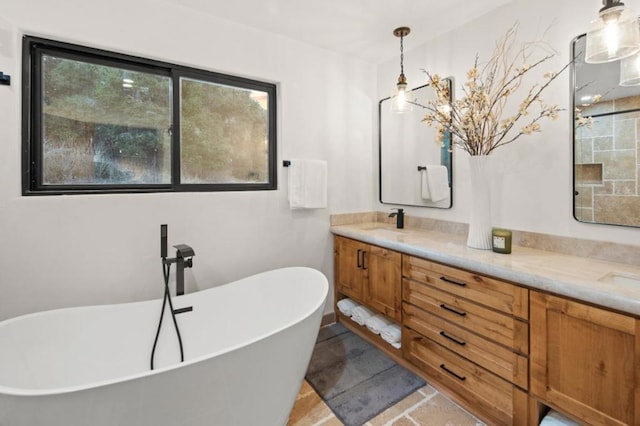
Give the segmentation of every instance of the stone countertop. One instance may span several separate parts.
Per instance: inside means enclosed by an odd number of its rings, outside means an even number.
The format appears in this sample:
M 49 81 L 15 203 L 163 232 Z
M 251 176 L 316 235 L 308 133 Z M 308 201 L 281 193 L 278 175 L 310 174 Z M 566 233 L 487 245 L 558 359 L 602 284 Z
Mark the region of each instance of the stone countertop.
M 462 236 L 418 228 L 414 229 L 397 229 L 393 226 L 378 222 L 347 225 L 333 226 L 330 229 L 333 234 L 342 236 L 479 273 L 548 292 L 557 294 L 627 313 L 640 317 L 640 284 L 630 283 L 616 283 L 599 280 L 611 273 L 630 274 L 633 278 L 640 279 L 640 265 L 636 266 L 581 257 L 517 246 L 512 246 L 512 253 L 507 255 L 496 253 L 490 250 L 473 249 L 466 246 L 466 237 Z

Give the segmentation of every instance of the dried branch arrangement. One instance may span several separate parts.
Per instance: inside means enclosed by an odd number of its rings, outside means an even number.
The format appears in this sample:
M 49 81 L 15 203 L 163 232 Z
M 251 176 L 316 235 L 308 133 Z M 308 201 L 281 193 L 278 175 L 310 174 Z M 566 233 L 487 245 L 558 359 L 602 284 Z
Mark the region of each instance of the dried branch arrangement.
M 439 76 L 425 71 L 431 86 L 435 89 L 436 97 L 421 106 L 427 110 L 423 120 L 428 126 L 437 126 L 438 134 L 441 142 L 446 132 L 450 132 L 453 145 L 459 147 L 472 156 L 489 154 L 499 147 L 512 143 L 521 136 L 541 131 L 540 122 L 544 119 L 557 119 L 560 109 L 557 105 L 549 105 L 541 98 L 541 94 L 558 75 L 569 66 L 570 62 L 557 72 L 543 72 L 543 82 L 534 84 L 524 91 L 522 87 L 527 73 L 537 69 L 555 55 L 543 39 L 516 47 L 516 39 L 518 27 L 516 22 L 497 43 L 492 55 L 484 65 L 480 64 L 477 54 L 473 68 L 467 72 L 467 79 L 462 89 L 462 96 L 451 103 L 448 86 L 442 82 Z M 514 104 L 510 97 L 515 96 L 521 91 L 525 94 L 518 104 Z M 542 52 L 541 57 L 533 58 Z

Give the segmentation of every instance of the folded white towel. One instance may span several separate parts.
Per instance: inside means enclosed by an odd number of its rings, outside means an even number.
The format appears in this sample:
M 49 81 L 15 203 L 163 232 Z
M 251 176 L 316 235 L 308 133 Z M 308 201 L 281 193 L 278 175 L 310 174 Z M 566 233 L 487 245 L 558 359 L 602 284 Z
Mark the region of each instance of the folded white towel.
M 401 342 L 393 342 L 395 343 L 390 343 L 393 347 L 397 349 L 401 349 Z
M 351 318 L 357 323 L 362 326 L 365 325 L 366 321 L 375 313 L 363 306 L 357 306 L 352 310 L 352 314 Z
M 421 175 L 421 180 L 420 184 L 421 192 L 421 198 L 425 200 L 431 200 L 431 194 L 430 194 L 426 168 L 424 168 L 420 171 Z
M 382 329 L 380 334 L 381 338 L 389 343 L 395 343 L 400 342 L 401 338 L 401 330 L 400 325 L 392 324 Z
M 366 327 L 375 334 L 380 334 L 381 330 L 392 323 L 379 315 L 374 315 L 368 319 L 365 323 Z
M 343 298 L 345 299 L 342 299 L 337 302 L 337 306 L 341 313 L 345 315 L 350 317 L 352 314 L 352 310 L 359 305 L 354 301 L 353 300 L 348 298 Z
M 427 180 L 431 201 L 436 202 L 449 198 L 450 192 L 448 178 L 448 170 L 445 166 L 439 165 L 429 165 L 426 169 Z
M 576 422 L 553 410 L 550 410 L 548 414 L 545 416 L 539 426 L 579 426 L 579 423 Z
M 322 160 L 291 159 L 288 173 L 288 192 L 290 209 L 319 208 L 327 208 L 327 162 Z

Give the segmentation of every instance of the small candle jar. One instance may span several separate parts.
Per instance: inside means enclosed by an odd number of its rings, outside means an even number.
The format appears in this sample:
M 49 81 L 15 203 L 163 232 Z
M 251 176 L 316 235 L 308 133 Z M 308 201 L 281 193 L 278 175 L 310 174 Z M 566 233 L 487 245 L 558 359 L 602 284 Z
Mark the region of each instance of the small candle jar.
M 510 230 L 494 228 L 492 230 L 492 247 L 494 252 L 498 253 L 507 254 L 511 254 L 512 237 L 512 233 Z

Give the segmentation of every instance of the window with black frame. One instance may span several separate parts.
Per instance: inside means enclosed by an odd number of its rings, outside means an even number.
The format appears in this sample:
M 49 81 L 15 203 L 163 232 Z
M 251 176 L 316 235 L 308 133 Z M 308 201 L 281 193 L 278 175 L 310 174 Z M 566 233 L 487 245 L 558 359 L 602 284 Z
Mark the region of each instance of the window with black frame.
M 24 83 L 23 96 L 23 190 L 24 195 L 119 192 L 262 190 L 276 189 L 276 89 L 274 84 L 174 65 L 55 41 L 25 36 L 23 50 Z

